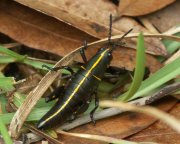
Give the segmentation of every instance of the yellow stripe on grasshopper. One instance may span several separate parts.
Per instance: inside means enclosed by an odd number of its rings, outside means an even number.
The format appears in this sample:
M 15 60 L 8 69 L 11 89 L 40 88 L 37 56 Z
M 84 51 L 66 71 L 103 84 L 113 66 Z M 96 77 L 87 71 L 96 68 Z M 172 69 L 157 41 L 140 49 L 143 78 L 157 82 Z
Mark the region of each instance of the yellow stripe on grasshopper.
M 93 77 L 100 81 L 101 81 L 101 79 L 95 75 L 92 74 Z M 85 70 L 87 69 L 83 66 L 80 67 Z
M 74 95 L 79 89 L 82 84 L 89 75 L 91 72 L 97 65 L 101 60 L 105 54 L 109 49 L 106 49 L 100 56 L 90 69 L 86 74 L 84 78 L 81 80 L 79 84 L 75 89 L 67 100 L 62 106 L 62 107 L 55 112 L 55 113 L 45 120 L 44 121 L 43 123 L 45 123 L 57 115 L 63 110 L 73 97 Z

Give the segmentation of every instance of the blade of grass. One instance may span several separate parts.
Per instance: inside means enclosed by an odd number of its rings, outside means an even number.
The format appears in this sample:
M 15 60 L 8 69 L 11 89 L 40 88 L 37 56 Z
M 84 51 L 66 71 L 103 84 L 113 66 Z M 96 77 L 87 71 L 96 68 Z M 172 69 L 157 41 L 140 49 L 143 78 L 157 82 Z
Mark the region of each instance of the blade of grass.
M 14 103 L 16 107 L 20 107 L 20 106 L 24 101 L 26 97 L 25 95 L 21 94 L 16 92 L 14 95 L 13 99 L 13 103 Z M 52 107 L 55 103 L 55 101 L 47 102 L 49 103 L 45 102 L 45 99 L 44 98 L 40 98 L 36 105 L 35 104 L 35 108 L 49 107 L 50 105 Z
M 38 69 L 48 70 L 43 68 L 42 69 L 42 65 L 46 65 L 50 67 L 52 67 L 55 65 L 46 63 L 45 62 L 41 62 L 36 60 L 32 60 L 26 56 L 22 55 L 19 54 L 9 49 L 5 48 L 2 46 L 0 46 L 0 53 L 6 54 L 8 56 L 1 55 L 0 58 L 0 63 L 5 63 L 16 62 L 18 61 L 31 66 Z M 70 73 L 68 70 L 63 69 L 62 68 L 61 73 L 67 74 L 71 74 Z
M 0 73 L 0 78 L 3 77 L 4 77 L 4 75 L 1 71 Z
M 47 106 L 49 107 L 35 108 L 31 111 L 33 112 L 31 112 L 26 120 L 27 121 L 38 121 L 41 117 L 42 119 L 42 117 L 46 112 L 47 114 L 47 110 L 48 112 L 52 106 Z M 0 118 L 5 124 L 9 124 L 11 121 L 15 113 L 6 113 L 4 114 L 0 114 Z
M 180 58 L 177 58 L 177 59 L 165 66 L 158 71 L 152 75 L 147 79 L 143 81 L 139 89 L 135 95 L 128 100 L 130 100 L 140 97 L 146 96 L 150 91 L 154 90 L 159 87 L 161 86 L 170 80 L 174 78 L 178 75 L 180 74 Z M 122 95 L 117 98 L 120 100 L 124 98 L 124 94 L 122 97 Z
M 7 129 L 5 125 L 2 120 L 1 118 L 0 120 L 0 131 L 6 144 L 13 144 L 13 143 L 10 137 Z
M 0 113 L 7 113 L 6 107 L 7 101 L 7 100 L 3 94 L 0 94 L 0 105 L 1 109 Z
M 131 85 L 129 90 L 128 91 L 121 100 L 126 101 L 130 99 L 136 92 L 139 88 L 143 79 L 145 70 L 145 53 L 144 38 L 142 33 L 140 33 L 138 37 L 137 48 L 136 61 L 135 72 L 132 84 Z
M 52 66 L 54 65 L 46 63 L 34 60 L 31 60 L 27 57 L 25 57 L 22 61 L 18 61 L 18 62 L 22 62 L 23 63 L 31 66 L 38 69 L 43 69 L 42 66 L 44 64 L 50 67 L 54 67 Z M 0 64 L 4 64 L 9 63 L 17 62 L 17 61 L 16 57 L 12 57 L 11 55 L 0 55 Z M 46 69 L 45 69 L 43 70 L 48 70 Z M 1 46 L 0 49 L 2 48 Z
M 6 64 L 11 63 L 16 61 L 16 59 L 12 57 L 3 55 L 0 55 L 0 64 Z
M 14 85 L 13 87 L 14 79 L 13 77 L 0 77 L 0 89 L 3 91 L 10 91 L 14 90 Z
M 48 71 L 50 71 L 48 69 L 44 68 L 42 68 L 42 65 L 46 65 L 52 68 L 54 65 L 42 62 L 33 60 L 31 60 L 27 58 L 27 59 L 24 60 L 23 63 L 31 66 L 38 69 L 42 69 Z M 61 69 L 61 73 L 66 74 L 71 74 L 68 70 L 64 69 Z
M 38 61 L 33 60 L 29 60 L 28 58 L 24 60 L 23 63 L 31 66 L 38 69 L 48 70 L 43 68 L 42 69 L 42 65 L 46 65 L 52 68 L 53 66 L 54 65 L 50 64 Z
M 169 54 L 172 54 L 173 53 L 180 48 L 180 42 L 169 40 L 166 39 L 162 40 L 162 41 L 166 48 Z M 175 34 L 175 36 L 179 36 L 180 38 L 180 33 L 176 33 L 178 34 Z
M 23 56 L 17 53 L 12 51 L 9 49 L 5 48 L 2 46 L 0 46 L 0 53 L 2 53 L 10 56 L 14 58 L 18 61 L 20 61 L 24 60 L 26 56 Z

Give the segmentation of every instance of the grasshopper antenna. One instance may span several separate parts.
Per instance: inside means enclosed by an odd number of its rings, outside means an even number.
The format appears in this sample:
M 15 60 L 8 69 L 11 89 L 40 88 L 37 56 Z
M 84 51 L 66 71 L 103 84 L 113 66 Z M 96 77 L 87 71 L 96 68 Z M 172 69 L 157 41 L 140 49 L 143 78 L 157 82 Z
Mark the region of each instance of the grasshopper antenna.
M 119 40 L 120 41 L 128 34 L 134 29 L 132 28 L 129 30 L 123 35 L 122 36 Z
M 112 44 L 111 39 L 112 33 L 112 21 L 113 23 L 112 18 L 112 14 L 110 14 L 110 20 L 109 25 L 109 29 L 108 42 L 110 46 L 111 44 L 113 45 L 112 50 L 116 48 L 115 47 L 119 44 L 117 43 Z M 129 33 L 134 29 L 132 27 L 130 30 L 123 34 L 121 38 L 120 37 L 118 41 L 121 42 L 122 39 Z
M 118 42 L 117 42 L 113 44 L 111 51 L 112 52 L 116 47 L 117 46 L 121 45 L 119 42 L 121 42 L 123 38 L 133 30 L 133 28 L 130 29 L 130 30 L 125 33 L 119 38 Z
M 112 14 L 110 14 L 110 18 L 109 27 L 109 31 L 108 40 L 109 44 L 111 44 L 111 40 L 112 32 Z

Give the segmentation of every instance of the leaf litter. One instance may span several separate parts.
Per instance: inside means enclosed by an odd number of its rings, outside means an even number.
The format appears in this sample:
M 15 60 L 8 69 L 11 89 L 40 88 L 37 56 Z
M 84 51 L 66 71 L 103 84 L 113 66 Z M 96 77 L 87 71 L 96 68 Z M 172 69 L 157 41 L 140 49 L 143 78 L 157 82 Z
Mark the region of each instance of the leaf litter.
M 88 40 L 90 42 L 106 37 L 108 29 L 108 13 L 110 10 L 113 15 L 118 16 L 118 7 L 107 1 L 89 2 L 78 1 L 73 3 L 67 0 L 59 2 L 55 1 L 38 1 L 34 3 L 27 1 L 15 0 L 38 11 L 38 12 L 23 6 L 11 1 L 3 0 L 0 6 L 3 10 L 0 14 L 2 17 L 2 26 L 0 29 L 0 31 L 8 35 L 21 43 L 26 44 L 32 47 L 37 49 L 41 49 L 63 56 L 74 50 L 76 51 L 71 55 L 76 57 L 79 55 L 75 49 L 83 44 L 82 42 L 86 36 Z M 158 70 L 163 65 L 155 59 L 152 55 L 167 55 L 167 52 L 162 44 L 160 40 L 156 39 L 155 37 L 164 37 L 172 39 L 179 41 L 179 38 L 168 34 L 145 34 L 146 36 L 153 37 L 146 39 L 146 43 L 147 49 L 146 54 L 149 60 L 146 65 L 147 65 L 152 73 Z M 125 39 L 126 44 L 125 46 L 129 48 L 122 48 L 116 51 L 115 56 L 115 61 L 111 62 L 113 66 L 124 67 L 129 70 L 133 70 L 134 66 L 134 60 L 132 60 L 135 56 L 135 52 L 132 48 L 135 48 L 135 42 L 132 37 L 137 36 L 136 34 L 134 36 L 129 34 L 130 38 Z M 113 30 L 113 34 L 116 35 L 126 31 L 130 28 L 134 26 L 134 32 L 144 31 L 145 33 L 156 32 L 156 28 L 151 25 L 146 25 L 148 29 L 146 29 L 136 21 L 132 18 L 123 16 L 119 20 L 114 23 Z M 34 90 L 35 94 L 33 94 L 33 90 L 29 95 L 39 96 L 34 103 L 32 99 L 29 99 L 30 107 L 27 111 L 29 113 L 37 101 L 46 90 L 48 86 L 45 85 L 45 90 L 43 90 L 41 83 L 50 80 L 48 84 L 49 86 L 59 74 L 57 73 L 52 74 L 53 72 L 48 75 L 53 76 L 51 80 L 50 76 L 49 79 L 45 76 L 40 82 L 40 94 L 38 94 L 36 87 Z M 90 47 L 93 46 L 99 47 L 106 43 L 107 39 L 90 44 Z M 59 63 L 65 65 L 71 62 L 76 58 L 68 57 L 62 59 L 63 63 Z M 91 48 L 88 52 L 88 57 L 93 55 L 93 51 L 96 50 Z M 121 54 L 120 51 L 124 51 L 124 55 L 128 55 L 127 59 L 122 55 L 119 59 L 118 54 Z M 103 6 L 96 9 L 96 6 L 93 12 L 92 11 L 94 4 Z M 22 119 L 24 119 L 17 128 L 19 130 L 28 114 Z M 171 0 L 167 0 L 164 6 L 172 2 Z M 172 58 L 178 58 L 178 51 Z M 149 20 L 142 24 L 151 24 Z M 120 63 L 117 61 L 120 59 L 124 59 L 124 61 Z M 8 9 L 7 3 L 11 5 L 11 9 Z M 88 5 L 90 7 L 83 8 L 83 5 Z M 39 13 L 39 11 L 46 14 L 50 16 L 48 16 Z M 103 17 L 99 17 L 99 13 L 100 11 Z M 60 37 L 63 41 L 57 41 Z M 136 7 L 132 5 L 133 9 L 132 10 L 136 9 Z M 134 53 L 129 59 L 128 57 L 132 54 L 130 53 Z M 155 9 L 158 8 L 159 5 L 156 5 Z M 34 18 L 38 15 L 38 19 Z M 114 39 L 118 39 L 118 37 L 114 37 Z M 125 64 L 128 60 L 129 64 Z M 45 77 L 46 81 L 42 81 Z M 146 127 L 151 123 L 147 123 Z M 16 12 L 16 17 L 13 16 Z M 65 31 L 62 29 L 66 27 Z M 52 8 L 57 11 L 53 11 Z M 62 54 L 60 52 L 62 48 Z M 12 122 L 10 127 L 12 128 Z M 67 43 L 70 41 L 72 43 Z M 152 65 L 152 60 L 154 62 Z M 82 5 L 79 5 L 80 2 Z M 90 10 L 92 13 L 89 13 Z M 62 15 L 58 14 L 61 13 Z
M 107 36 L 108 30 L 109 14 L 116 15 L 115 11 L 114 11 L 111 3 L 105 2 L 101 0 L 102 1 L 77 1 L 73 2 L 69 1 L 39 1 L 32 3 L 31 2 L 26 0 L 27 1 L 15 0 L 18 2 L 29 7 L 47 14 L 47 15 L 52 16 L 79 29 L 97 38 L 103 38 Z M 135 21 L 131 18 L 125 17 L 126 18 L 122 18 L 119 22 L 115 22 L 113 25 L 113 34 L 122 34 L 122 32 L 125 32 L 132 28 L 134 29 L 134 32 L 144 31 L 145 32 L 149 32 L 141 26 Z M 150 37 L 149 41 L 147 38 L 147 47 L 150 51 L 154 51 L 154 53 L 161 55 L 167 55 L 167 53 L 162 43 L 156 39 L 151 39 Z M 135 47 L 135 40 L 130 44 L 134 47 Z M 88 5 L 88 7 L 84 8 L 80 8 L 84 6 L 82 5 Z M 95 5 L 99 8 L 98 9 L 94 9 L 94 5 Z M 82 11 L 80 13 L 76 12 L 77 9 Z M 106 5 L 107 5 L 106 9 L 101 6 Z M 79 5 L 78 9 L 75 5 Z M 83 13 L 87 14 L 85 17 Z M 64 3 L 69 3 L 67 7 L 67 4 Z
M 38 85 L 27 97 L 25 101 L 17 111 L 10 125 L 11 136 L 16 137 L 22 126 L 25 120 L 32 109 L 39 99 L 44 93 L 47 89 L 49 87 L 59 74 L 58 73 L 60 72 L 48 72 L 43 78 Z M 60 66 L 67 65 L 74 60 L 77 55 L 79 55 L 79 49 L 83 47 L 81 47 L 73 51 L 64 57 L 58 62 L 56 63 L 55 67 Z M 97 43 L 92 43 L 91 46 L 96 44 Z M 26 107 L 28 104 L 28 108 Z M 120 35 L 118 38 L 121 37 Z M 104 40 L 107 41 L 107 39 Z M 88 48 L 90 48 L 89 46 Z

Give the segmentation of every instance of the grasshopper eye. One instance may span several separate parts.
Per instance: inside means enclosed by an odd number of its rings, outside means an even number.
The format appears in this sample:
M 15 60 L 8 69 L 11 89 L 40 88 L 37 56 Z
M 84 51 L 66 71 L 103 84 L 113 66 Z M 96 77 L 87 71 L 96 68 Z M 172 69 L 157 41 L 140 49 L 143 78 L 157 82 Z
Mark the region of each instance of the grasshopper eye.
M 104 48 L 100 48 L 98 51 L 98 53 L 104 51 L 106 49 Z

